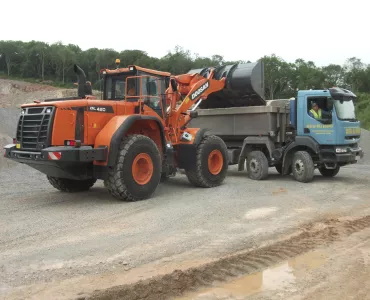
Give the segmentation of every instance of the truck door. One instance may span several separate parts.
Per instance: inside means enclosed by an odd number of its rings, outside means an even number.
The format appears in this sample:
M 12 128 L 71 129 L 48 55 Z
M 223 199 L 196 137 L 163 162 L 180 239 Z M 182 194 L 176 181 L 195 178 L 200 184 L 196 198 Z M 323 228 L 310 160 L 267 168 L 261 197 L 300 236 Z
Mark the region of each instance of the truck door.
M 320 144 L 335 144 L 335 132 L 334 128 L 335 124 L 335 119 L 333 120 L 331 115 L 333 110 L 332 101 L 330 97 L 318 95 L 305 95 L 302 107 L 303 118 L 303 136 L 310 136 L 314 139 Z

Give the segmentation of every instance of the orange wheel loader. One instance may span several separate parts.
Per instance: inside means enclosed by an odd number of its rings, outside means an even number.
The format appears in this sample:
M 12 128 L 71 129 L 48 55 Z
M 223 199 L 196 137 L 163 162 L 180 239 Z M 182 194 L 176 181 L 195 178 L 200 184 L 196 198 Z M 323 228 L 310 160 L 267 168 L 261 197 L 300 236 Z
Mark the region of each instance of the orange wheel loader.
M 224 89 L 228 76 L 215 76 L 215 68 L 210 68 L 207 74 L 192 73 L 173 76 L 169 73 L 148 69 L 134 65 L 122 69 L 117 59 L 115 69 L 101 69 L 103 80 L 102 101 L 93 96 L 91 85 L 87 80 L 84 72 L 78 65 L 73 66 L 78 79 L 78 97 L 50 99 L 22 105 L 15 137 L 12 144 L 5 146 L 4 157 L 31 166 L 46 175 L 51 185 L 60 191 L 69 192 L 85 191 L 92 187 L 97 180 L 104 180 L 104 185 L 114 197 L 120 200 L 131 201 L 146 199 L 152 196 L 161 180 L 175 175 L 178 169 L 184 169 L 189 182 L 195 186 L 208 188 L 220 185 L 226 177 L 228 166 L 228 154 L 226 145 L 219 137 L 207 134 L 206 129 L 188 128 L 187 124 L 197 116 L 196 107 L 210 95 L 215 95 Z

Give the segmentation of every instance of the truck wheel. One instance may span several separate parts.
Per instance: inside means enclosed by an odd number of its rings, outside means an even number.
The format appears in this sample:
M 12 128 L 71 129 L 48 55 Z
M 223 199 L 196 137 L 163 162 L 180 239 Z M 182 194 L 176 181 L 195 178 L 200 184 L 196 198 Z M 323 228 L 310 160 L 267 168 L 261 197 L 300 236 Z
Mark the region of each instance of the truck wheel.
M 312 181 L 314 174 L 314 164 L 312 159 L 309 153 L 305 151 L 298 151 L 294 154 L 293 158 L 292 165 L 293 176 L 297 181 L 306 183 Z
M 268 167 L 269 169 L 268 161 L 265 155 L 262 151 L 251 151 L 247 156 L 247 170 L 249 178 L 255 180 L 262 180 L 267 178 L 268 176 Z
M 123 139 L 120 145 L 116 164 L 112 170 L 108 172 L 107 178 L 105 181 L 105 185 L 112 196 L 120 200 L 129 201 L 135 201 L 147 199 L 154 193 L 161 179 L 161 156 L 157 146 L 153 140 L 146 136 L 142 135 L 132 135 Z
M 338 166 L 334 169 L 328 169 L 324 166 L 323 166 L 319 168 L 319 172 L 320 172 L 322 176 L 327 177 L 333 177 L 337 175 L 340 169 L 340 166 Z
M 64 178 L 59 178 L 50 176 L 46 176 L 50 184 L 55 188 L 63 192 L 70 192 L 68 193 L 80 192 L 89 190 L 95 183 L 97 179 L 79 180 L 75 180 Z
M 207 188 L 219 186 L 224 180 L 226 176 L 228 168 L 228 154 L 226 145 L 221 138 L 213 135 L 209 135 L 204 137 L 197 147 L 196 154 L 196 163 L 195 167 L 189 168 L 185 168 L 185 173 L 190 183 L 195 186 Z

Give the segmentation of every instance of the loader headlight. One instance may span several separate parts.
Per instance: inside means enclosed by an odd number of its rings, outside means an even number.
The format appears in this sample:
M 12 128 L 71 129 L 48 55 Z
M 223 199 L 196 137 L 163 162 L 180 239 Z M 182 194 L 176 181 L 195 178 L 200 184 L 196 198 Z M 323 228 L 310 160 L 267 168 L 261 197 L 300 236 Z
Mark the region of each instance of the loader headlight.
M 347 152 L 347 148 L 336 148 L 336 153 L 346 153 Z
M 26 111 L 23 109 L 21 111 L 21 115 L 24 115 Z
M 49 107 L 47 110 L 46 108 L 46 113 L 51 113 L 51 109 Z

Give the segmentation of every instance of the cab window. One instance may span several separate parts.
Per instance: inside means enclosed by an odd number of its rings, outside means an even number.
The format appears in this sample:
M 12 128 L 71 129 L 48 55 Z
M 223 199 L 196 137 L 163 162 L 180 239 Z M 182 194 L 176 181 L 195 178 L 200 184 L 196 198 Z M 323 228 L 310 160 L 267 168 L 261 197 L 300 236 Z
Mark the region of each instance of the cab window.
M 146 77 L 142 77 L 142 82 L 141 86 L 142 92 L 143 102 L 150 107 L 155 110 L 162 110 L 160 102 L 160 88 L 157 77 L 144 76 Z
M 321 123 L 326 124 L 331 124 L 332 120 L 331 115 L 333 107 L 333 102 L 331 98 L 329 97 L 308 97 L 307 100 L 307 114 L 308 114 L 310 118 L 314 119 Z
M 126 87 L 126 77 L 128 77 L 123 75 L 120 75 L 116 76 L 110 76 L 106 78 L 105 85 L 104 99 L 111 100 L 123 100 L 125 99 Z

